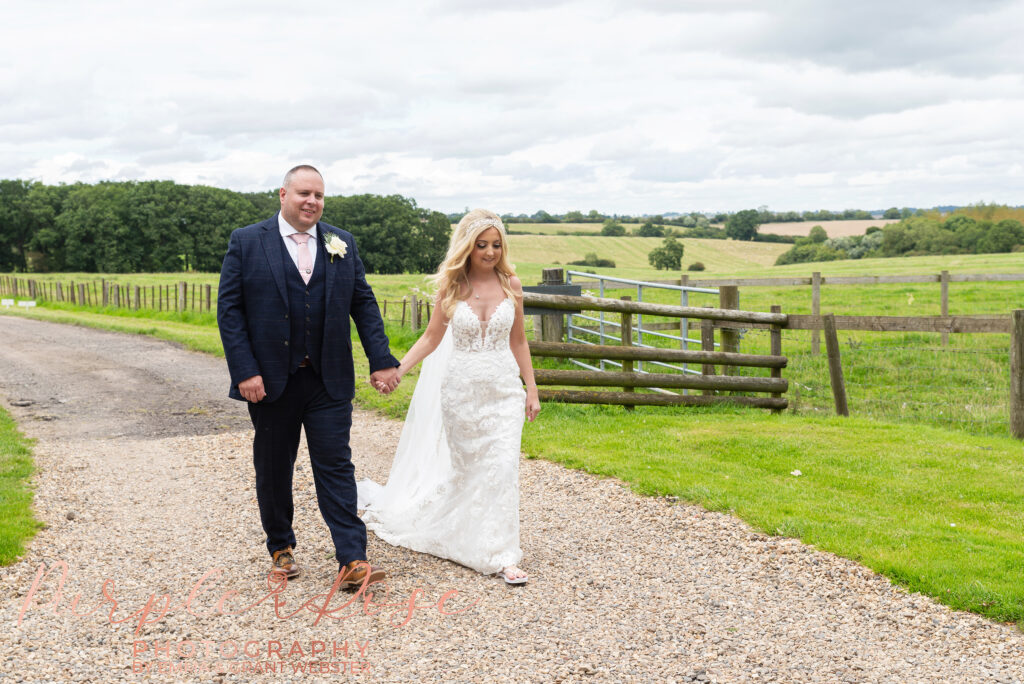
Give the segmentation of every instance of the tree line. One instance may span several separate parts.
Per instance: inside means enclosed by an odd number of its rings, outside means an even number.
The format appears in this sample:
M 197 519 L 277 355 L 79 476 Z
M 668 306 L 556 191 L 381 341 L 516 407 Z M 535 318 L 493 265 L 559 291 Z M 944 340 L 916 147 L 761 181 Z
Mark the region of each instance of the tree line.
M 527 223 L 588 223 L 601 224 L 611 221 L 623 223 L 638 223 L 649 221 L 659 225 L 672 225 L 686 228 L 704 227 L 710 224 L 724 224 L 733 214 L 721 212 L 711 214 L 698 212 L 664 215 L 651 215 L 605 214 L 593 209 L 585 213 L 576 209 L 562 214 L 553 214 L 543 210 L 528 214 L 502 214 L 504 224 Z M 784 222 L 850 220 L 868 220 L 876 217 L 871 212 L 859 209 L 846 209 L 841 211 L 821 210 L 773 212 L 763 206 L 755 210 L 758 224 Z M 884 211 L 882 218 L 891 219 L 905 218 L 915 214 L 914 209 L 893 207 Z M 456 222 L 461 218 L 462 214 L 448 214 L 449 220 Z
M 207 186 L 178 184 L 172 181 L 109 182 L 50 185 L 32 181 L 0 179 L 0 271 L 109 272 L 219 272 L 230 234 L 236 228 L 267 219 L 280 209 L 277 190 L 245 193 Z M 323 221 L 353 233 L 368 273 L 432 272 L 445 256 L 451 227 L 446 214 L 418 207 L 411 197 L 364 195 L 326 197 Z
M 944 216 L 936 212 L 923 212 L 886 226 L 868 228 L 866 234 L 830 239 L 822 226 L 814 226 L 806 238 L 800 238 L 791 249 L 778 257 L 776 265 L 784 264 L 878 257 L 1024 252 L 1024 210 L 996 205 L 979 205 L 957 209 Z

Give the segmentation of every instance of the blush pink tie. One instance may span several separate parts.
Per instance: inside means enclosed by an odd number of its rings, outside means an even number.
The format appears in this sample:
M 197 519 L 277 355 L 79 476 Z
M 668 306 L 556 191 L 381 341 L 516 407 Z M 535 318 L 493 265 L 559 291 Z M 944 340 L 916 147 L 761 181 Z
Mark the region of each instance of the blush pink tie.
M 288 236 L 298 244 L 298 268 L 303 281 L 308 284 L 311 276 L 313 266 L 311 256 L 307 244 L 311 236 L 305 233 L 294 233 Z

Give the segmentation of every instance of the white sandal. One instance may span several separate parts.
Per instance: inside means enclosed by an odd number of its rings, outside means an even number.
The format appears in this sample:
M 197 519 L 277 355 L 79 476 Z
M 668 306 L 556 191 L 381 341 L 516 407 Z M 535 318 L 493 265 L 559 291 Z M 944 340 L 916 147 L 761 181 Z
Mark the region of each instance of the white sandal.
M 510 566 L 501 570 L 496 574 L 504 580 L 506 584 L 513 585 L 520 585 L 528 582 L 528 576 L 524 574 L 522 577 L 513 577 L 510 572 L 512 570 L 521 570 L 515 566 Z

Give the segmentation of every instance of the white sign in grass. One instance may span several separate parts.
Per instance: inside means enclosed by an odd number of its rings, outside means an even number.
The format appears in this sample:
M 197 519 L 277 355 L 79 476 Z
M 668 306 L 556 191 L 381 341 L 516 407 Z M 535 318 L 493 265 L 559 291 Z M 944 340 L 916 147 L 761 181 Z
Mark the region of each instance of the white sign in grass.
M 18 302 L 19 306 L 28 308 L 31 307 L 35 307 L 37 303 L 33 300 L 25 300 L 27 301 L 22 301 Z
M 9 307 L 14 305 L 15 301 L 12 299 L 0 299 L 0 306 Z

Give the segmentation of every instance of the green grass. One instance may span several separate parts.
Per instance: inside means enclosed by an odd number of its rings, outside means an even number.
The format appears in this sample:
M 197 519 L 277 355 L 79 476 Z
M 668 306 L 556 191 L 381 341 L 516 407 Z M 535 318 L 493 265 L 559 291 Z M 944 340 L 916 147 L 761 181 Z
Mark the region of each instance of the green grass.
M 1024 622 L 1024 585 L 1019 581 L 1024 564 L 1024 454 L 1018 441 L 1008 438 L 973 436 L 940 428 L 899 426 L 864 419 L 812 418 L 733 409 L 683 411 L 640 406 L 630 415 L 618 408 L 546 405 L 540 420 L 525 427 L 524 452 L 596 474 L 621 478 L 641 494 L 677 496 L 710 509 L 733 513 L 764 532 L 798 538 L 820 549 L 851 558 L 883 574 L 908 589 L 932 596 L 954 608 L 970 610 L 1001 621 Z
M 589 253 L 596 253 L 598 257 L 613 260 L 617 267 L 613 269 L 595 269 L 599 273 L 635 279 L 656 279 L 679 278 L 679 272 L 659 271 L 649 266 L 648 253 L 663 243 L 662 238 L 610 237 L 595 236 L 511 235 L 509 239 L 511 260 L 524 283 L 540 282 L 542 268 L 560 266 L 569 269 L 589 271 L 593 269 L 568 266 L 569 261 L 581 260 Z M 764 269 L 770 267 L 778 256 L 791 246 L 786 244 L 686 238 L 682 240 L 684 248 L 683 267 L 697 261 L 703 262 L 708 272 L 725 272 L 747 269 Z
M 41 525 L 34 517 L 31 509 L 33 494 L 29 481 L 34 469 L 30 447 L 32 442 L 20 434 L 14 421 L 6 411 L 0 408 L 0 566 L 10 565 L 24 554 L 26 542 L 32 538 Z

